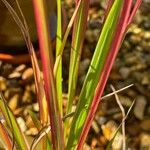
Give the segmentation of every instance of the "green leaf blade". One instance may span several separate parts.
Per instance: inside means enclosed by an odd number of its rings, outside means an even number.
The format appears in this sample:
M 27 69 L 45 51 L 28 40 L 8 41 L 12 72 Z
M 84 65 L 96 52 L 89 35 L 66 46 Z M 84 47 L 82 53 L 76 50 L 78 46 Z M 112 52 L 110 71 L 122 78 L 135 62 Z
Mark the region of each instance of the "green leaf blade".
M 67 149 L 71 148 L 70 147 L 74 150 L 78 142 L 78 139 L 82 131 L 82 129 L 88 113 L 92 98 L 93 98 L 95 89 L 97 85 L 99 77 L 100 77 L 103 67 L 105 63 L 106 57 L 107 59 L 108 52 L 113 36 L 117 23 L 120 12 L 121 11 L 122 1 L 118 0 L 116 0 L 112 6 L 112 7 L 107 17 L 103 28 L 94 54 L 88 71 L 82 90 L 79 99 L 79 103 L 76 110 L 75 116 L 74 116 L 72 124 L 68 141 L 67 145 Z

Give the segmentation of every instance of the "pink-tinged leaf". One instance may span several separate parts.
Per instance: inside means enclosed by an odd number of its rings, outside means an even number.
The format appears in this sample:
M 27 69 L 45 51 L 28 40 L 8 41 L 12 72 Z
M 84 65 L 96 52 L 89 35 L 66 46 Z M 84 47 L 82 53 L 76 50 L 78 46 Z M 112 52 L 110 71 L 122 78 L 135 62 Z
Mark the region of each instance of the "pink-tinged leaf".
M 134 17 L 137 10 L 140 6 L 142 2 L 142 0 L 136 0 L 133 10 L 131 11 L 131 15 L 129 17 L 128 22 L 128 26 L 132 21 L 133 17 Z
M 46 95 L 46 98 L 48 106 L 48 110 L 49 112 L 52 135 L 52 139 L 53 149 L 64 149 L 64 143 L 62 126 L 62 122 L 60 113 L 58 105 L 58 100 L 56 94 L 56 90 L 54 77 L 53 72 L 53 59 L 51 41 L 48 24 L 48 20 L 47 5 L 47 3 L 49 7 L 54 6 L 49 2 L 45 0 L 41 1 L 33 0 L 34 9 L 36 21 L 38 36 L 39 40 L 40 52 L 41 56 L 43 73 L 44 81 L 44 87 Z M 56 3 L 54 2 L 56 1 L 51 1 L 52 4 Z

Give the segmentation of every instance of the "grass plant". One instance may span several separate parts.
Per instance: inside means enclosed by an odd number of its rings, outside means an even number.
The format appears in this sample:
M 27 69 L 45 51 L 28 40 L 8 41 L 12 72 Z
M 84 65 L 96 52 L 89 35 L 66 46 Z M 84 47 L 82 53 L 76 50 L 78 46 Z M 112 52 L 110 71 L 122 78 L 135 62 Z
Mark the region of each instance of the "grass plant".
M 85 34 L 88 19 L 88 13 L 90 6 L 90 0 L 75 0 L 76 5 L 74 12 L 64 34 L 62 34 L 62 26 L 63 20 L 62 15 L 61 0 L 40 0 L 42 1 L 33 0 L 34 11 L 37 28 L 41 61 L 42 63 L 42 70 L 40 70 L 37 57 L 36 57 L 29 34 L 25 18 L 17 0 L 16 3 L 20 11 L 19 15 L 16 13 L 6 0 L 1 0 L 5 5 L 18 25 L 18 29 L 20 29 L 24 38 L 31 57 L 32 66 L 34 71 L 35 82 L 37 97 L 40 109 L 39 113 L 41 118 L 38 118 L 33 112 L 29 112 L 32 119 L 39 132 L 39 133 L 30 147 L 27 142 L 24 135 L 21 131 L 15 117 L 7 105 L 2 95 L 0 95 L 0 109 L 5 119 L 7 127 L 0 121 L 0 133 L 3 137 L 3 141 L 8 149 L 12 149 L 14 147 L 21 149 L 33 149 L 38 145 L 39 141 L 42 141 L 42 149 L 46 149 L 61 150 L 65 149 L 67 150 L 82 149 L 97 108 L 100 101 L 113 64 L 129 26 L 132 21 L 134 16 L 142 1 L 143 0 L 136 0 L 134 3 L 133 0 L 108 0 L 108 5 L 104 15 L 103 26 L 94 52 L 83 86 L 79 95 L 79 98 L 75 112 L 72 112 L 73 102 L 75 97 L 78 77 L 78 70 L 84 42 Z M 72 28 L 73 28 L 71 45 L 70 49 L 71 53 L 70 58 L 69 76 L 68 91 L 67 111 L 63 114 L 63 100 L 62 95 L 63 91 L 62 84 L 63 77 L 62 76 L 62 56 L 65 45 Z M 53 7 L 56 5 L 57 10 L 57 21 L 56 42 L 56 46 L 53 50 L 49 29 L 49 7 Z M 55 51 L 56 55 L 54 57 L 52 51 Z M 21 18 L 17 17 L 21 14 Z M 51 5 L 52 2 L 55 5 Z

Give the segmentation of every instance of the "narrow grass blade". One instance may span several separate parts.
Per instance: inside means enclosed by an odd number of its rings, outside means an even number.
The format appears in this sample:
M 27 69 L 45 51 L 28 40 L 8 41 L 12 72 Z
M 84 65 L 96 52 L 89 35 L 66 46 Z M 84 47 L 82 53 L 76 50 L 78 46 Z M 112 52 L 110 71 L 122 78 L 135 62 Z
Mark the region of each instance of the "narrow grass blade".
M 67 145 L 67 149 L 75 149 L 79 140 L 80 135 L 82 131 L 87 115 L 91 108 L 90 107 L 94 95 L 95 89 L 98 83 L 98 80 L 104 66 L 105 61 L 107 57 L 110 46 L 111 43 L 113 39 L 114 31 L 115 31 L 118 19 L 121 9 L 122 5 L 122 1 L 118 0 L 116 0 L 112 6 L 112 7 L 103 27 L 100 37 L 93 56 L 85 81 L 83 85 L 79 99 L 79 103 L 78 103 L 75 115 L 73 119 L 71 127 Z
M 67 39 L 72 27 L 73 23 L 78 11 L 79 11 L 79 7 L 81 2 L 81 0 L 79 0 L 79 1 L 77 5 L 71 18 L 71 20 L 70 20 L 65 33 L 63 38 L 61 46 L 59 52 L 59 54 L 56 58 L 56 60 L 54 66 L 54 70 L 53 73 L 54 71 L 54 76 L 56 76 L 56 75 L 60 61 L 62 57 L 63 52 Z
M 125 120 L 122 124 L 122 138 L 123 136 L 122 141 L 122 150 L 126 150 L 126 141 L 125 128 Z M 125 117 L 125 111 L 121 103 L 118 95 L 116 94 L 115 93 L 115 98 L 118 105 L 120 109 L 122 114 L 122 119 L 123 117 L 122 121 Z M 114 85 L 110 85 L 111 88 L 114 93 L 116 91 L 114 87 L 112 86 Z
M 4 126 L 1 122 L 0 120 L 0 143 L 2 144 L 3 148 L 7 149 L 8 150 L 12 150 L 13 146 L 12 142 L 8 133 Z
M 132 10 L 128 20 L 128 25 L 130 25 L 131 21 L 132 23 L 133 17 L 134 17 L 137 10 L 140 6 L 142 2 L 142 0 L 136 0 L 134 7 Z
M 61 11 L 62 13 L 61 8 L 61 0 L 57 0 L 57 29 L 56 44 L 56 59 L 57 57 L 60 53 L 60 49 L 62 44 L 62 20 Z M 61 115 L 61 117 L 63 112 L 62 109 L 62 59 L 61 57 L 60 61 L 56 75 L 56 85 L 57 95 L 59 108 Z
M 39 132 L 38 134 L 34 139 L 31 145 L 31 150 L 32 150 L 37 146 L 40 141 L 41 140 L 42 140 L 44 136 L 46 136 L 51 130 L 51 129 L 50 125 L 43 127 Z M 51 143 L 48 136 L 47 136 L 47 140 L 49 140 L 49 144 L 50 144 L 49 146 L 52 147 L 50 146 L 51 144 Z
M 34 112 L 30 111 L 28 111 L 29 115 L 30 115 L 35 126 L 38 130 L 41 130 L 42 126 L 42 125 L 38 119 L 36 114 Z
M 43 73 L 46 97 L 46 98 L 48 105 L 48 109 L 50 117 L 51 130 L 52 136 L 52 141 L 53 149 L 64 149 L 64 143 L 62 126 L 62 122 L 59 108 L 58 103 L 57 95 L 56 92 L 55 81 L 53 73 L 53 63 L 52 46 L 51 46 L 49 30 L 48 24 L 48 20 L 47 5 L 51 8 L 55 2 L 56 1 L 47 1 L 45 0 L 41 1 L 33 0 L 34 9 L 37 27 L 38 35 L 39 39 L 40 51 L 42 63 Z
M 15 117 L 12 112 L 7 105 L 2 95 L 0 93 L 0 109 L 3 114 L 10 129 L 12 134 L 14 134 L 11 136 L 14 136 L 15 141 L 19 149 L 24 150 L 28 150 L 29 148 L 29 147 L 25 139 L 24 135 L 19 126 L 15 118 Z
M 33 148 L 36 147 L 38 145 L 39 141 L 42 140 L 42 149 L 47 149 L 52 146 L 51 145 L 51 144 L 49 136 L 47 136 L 48 133 L 45 132 L 45 135 L 47 135 L 43 138 L 41 138 L 40 139 L 40 140 L 36 140 L 39 139 L 39 136 L 40 136 L 38 133 L 37 137 L 36 136 L 31 145 L 31 149 L 35 149 Z M 36 128 L 38 129 L 39 133 L 40 133 L 43 127 L 43 126 L 38 119 L 36 114 L 34 112 L 30 111 L 28 111 L 30 116 L 31 116 L 33 122 Z
M 68 92 L 68 100 L 67 113 L 70 113 L 71 111 L 73 101 L 74 97 L 76 90 L 75 92 L 77 82 L 78 72 L 79 64 L 82 51 L 82 47 L 84 39 L 86 27 L 87 26 L 87 22 L 88 12 L 89 8 L 90 0 L 82 0 L 80 5 L 79 12 L 78 12 L 74 22 L 73 35 L 73 37 L 71 47 L 70 65 L 69 70 L 69 75 Z M 77 3 L 78 5 L 78 2 Z

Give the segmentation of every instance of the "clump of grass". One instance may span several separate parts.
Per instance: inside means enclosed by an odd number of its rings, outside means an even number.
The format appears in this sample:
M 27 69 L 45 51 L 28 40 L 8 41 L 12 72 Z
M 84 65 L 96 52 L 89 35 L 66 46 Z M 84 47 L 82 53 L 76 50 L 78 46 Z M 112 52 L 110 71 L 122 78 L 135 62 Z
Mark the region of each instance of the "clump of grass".
M 22 17 L 20 18 L 6 0 L 0 0 L 4 3 L 21 30 L 31 57 L 31 60 L 34 72 L 35 82 L 38 101 L 40 108 L 40 119 L 38 119 L 31 111 L 30 114 L 39 132 L 38 136 L 36 137 L 31 146 L 33 150 L 41 139 L 42 141 L 42 149 L 48 149 L 61 150 L 65 149 L 70 150 L 77 149 L 81 150 L 84 143 L 99 103 L 100 103 L 101 97 L 115 59 L 126 32 L 134 16 L 136 11 L 141 4 L 141 0 L 137 0 L 134 4 L 132 0 L 127 1 L 113 0 L 109 0 L 107 9 L 106 10 L 103 25 L 88 71 L 80 94 L 78 103 L 75 112 L 72 112 L 73 102 L 75 96 L 78 73 L 78 71 L 80 60 L 87 22 L 88 12 L 90 5 L 90 0 L 76 0 L 76 7 L 72 17 L 64 34 L 62 37 L 62 23 L 61 2 L 60 0 L 54 1 L 47 1 L 45 0 L 41 1 L 33 0 L 34 9 L 38 35 L 40 51 L 42 66 L 42 70 L 40 70 L 36 56 L 30 38 L 26 22 L 18 2 L 16 1 Z M 17 123 L 13 114 L 6 104 L 2 95 L 0 98 L 0 108 L 11 131 L 12 132 L 8 132 L 1 122 L 0 127 L 0 133 L 3 135 L 5 143 L 10 150 L 14 146 L 18 147 L 21 149 L 30 149 Z M 70 61 L 67 109 L 65 116 L 63 114 L 62 103 L 63 105 L 62 92 L 62 56 L 66 41 L 72 27 L 73 26 Z M 56 5 L 50 5 L 50 2 L 57 3 L 57 23 L 56 50 L 56 57 L 53 56 L 52 52 L 52 48 L 48 19 L 49 15 L 48 8 Z M 42 78 L 41 72 L 44 74 Z M 51 139 L 49 136 L 51 132 Z

